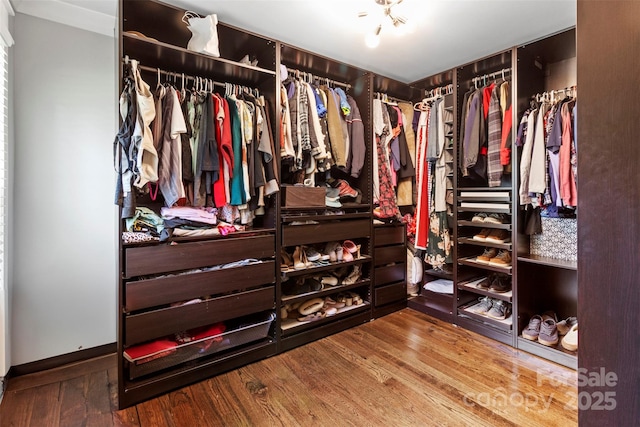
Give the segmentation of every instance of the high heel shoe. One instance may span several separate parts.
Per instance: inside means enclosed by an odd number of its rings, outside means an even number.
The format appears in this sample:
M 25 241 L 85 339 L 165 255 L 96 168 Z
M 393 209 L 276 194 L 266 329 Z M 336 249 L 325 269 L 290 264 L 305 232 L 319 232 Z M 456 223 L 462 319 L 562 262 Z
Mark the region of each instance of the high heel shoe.
M 281 271 L 284 272 L 289 271 L 294 268 L 294 263 L 292 257 L 288 254 L 284 248 L 281 248 Z
M 293 266 L 295 270 L 299 270 L 307 268 L 309 264 L 304 249 L 300 246 L 296 246 L 293 256 Z

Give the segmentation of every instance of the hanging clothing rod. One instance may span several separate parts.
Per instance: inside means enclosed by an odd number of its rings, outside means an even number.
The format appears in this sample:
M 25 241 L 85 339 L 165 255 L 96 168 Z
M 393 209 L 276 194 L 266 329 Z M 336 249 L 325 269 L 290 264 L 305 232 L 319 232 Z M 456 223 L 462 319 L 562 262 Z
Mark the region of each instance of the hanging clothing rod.
M 317 79 L 321 82 L 326 82 L 328 87 L 331 85 L 336 86 L 340 86 L 349 89 L 352 87 L 350 84 L 337 81 L 324 77 L 316 76 L 311 73 L 306 72 L 295 69 L 287 68 L 287 72 L 293 77 L 299 78 L 302 77 L 306 81 L 310 83 Z
M 385 93 L 381 92 L 374 92 L 374 96 L 378 97 L 377 98 L 383 100 L 381 101 L 389 100 L 393 102 L 398 102 L 412 104 L 412 102 L 410 101 L 391 96 L 389 96 Z
M 430 90 L 426 91 L 425 98 L 429 100 L 437 98 L 437 97 L 447 95 L 453 93 L 453 84 L 450 84 L 443 86 L 430 89 Z
M 532 98 L 539 102 L 545 100 L 554 101 L 556 95 L 565 94 L 570 97 L 576 97 L 577 87 L 578 86 L 575 85 L 561 89 L 547 91 L 533 95 Z
M 502 70 L 476 77 L 472 78 L 472 82 L 475 86 L 479 82 L 485 81 L 488 80 L 492 80 L 499 76 L 504 77 L 506 73 L 510 73 L 511 72 L 511 68 L 504 68 Z

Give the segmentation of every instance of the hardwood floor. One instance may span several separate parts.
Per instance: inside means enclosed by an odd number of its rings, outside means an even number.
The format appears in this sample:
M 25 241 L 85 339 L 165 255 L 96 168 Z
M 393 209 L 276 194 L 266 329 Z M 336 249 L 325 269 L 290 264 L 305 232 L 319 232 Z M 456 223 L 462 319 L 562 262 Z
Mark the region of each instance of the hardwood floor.
M 576 372 L 409 309 L 405 309 L 361 326 L 337 334 L 279 355 L 201 382 L 121 411 L 116 410 L 117 378 L 115 355 L 11 379 L 0 407 L 0 426 L 332 426 L 577 426 L 577 377 Z

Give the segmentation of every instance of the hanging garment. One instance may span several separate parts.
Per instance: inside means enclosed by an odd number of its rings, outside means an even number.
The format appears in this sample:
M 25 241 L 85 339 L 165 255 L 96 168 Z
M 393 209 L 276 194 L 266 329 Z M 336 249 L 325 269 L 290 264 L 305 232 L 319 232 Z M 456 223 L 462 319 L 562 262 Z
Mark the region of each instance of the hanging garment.
M 390 173 L 382 145 L 382 138 L 376 136 L 378 164 L 380 169 L 379 172 L 379 180 L 380 196 L 378 202 L 379 208 L 377 216 L 380 218 L 389 218 L 400 217 L 400 213 L 396 203 L 394 191 Z
M 135 147 L 132 141 L 137 114 L 137 104 L 135 100 L 135 91 L 131 68 L 127 63 L 124 73 L 124 86 L 119 101 L 122 123 L 113 143 L 114 157 L 114 167 L 117 173 L 116 189 L 115 194 L 115 203 L 121 207 L 121 218 L 130 218 L 135 214 L 136 206 L 136 196 L 132 188 L 133 176 L 136 155 L 134 151 Z
M 428 146 L 428 129 L 429 125 L 431 108 L 427 108 L 426 110 L 421 112 L 418 123 L 417 142 L 416 185 L 417 189 L 416 222 L 416 234 L 415 247 L 418 249 L 426 249 L 428 241 L 429 219 L 429 180 L 430 172 L 428 168 L 428 163 L 426 159 Z
M 347 100 L 350 107 L 350 113 L 348 116 L 347 121 L 349 133 L 349 138 L 351 146 L 351 152 L 350 161 L 348 167 L 351 177 L 355 178 L 359 177 L 365 164 L 366 150 L 364 126 L 359 108 L 355 100 L 351 95 L 347 95 Z
M 527 193 L 544 193 L 546 188 L 546 158 L 545 135 L 545 116 L 551 106 L 547 103 L 543 102 L 540 106 L 538 111 L 533 142 L 528 183 Z
M 228 106 L 230 115 L 233 152 L 233 159 L 234 161 L 232 170 L 230 187 L 231 199 L 230 204 L 234 206 L 244 205 L 246 202 L 246 194 L 244 190 L 243 158 L 242 135 L 241 121 L 234 95 L 230 95 L 225 98 Z
M 495 89 L 491 92 L 488 112 L 487 116 L 488 120 L 487 124 L 488 128 L 487 149 L 487 175 L 489 187 L 495 187 L 500 186 L 503 168 L 500 159 L 500 155 L 502 139 L 502 121 L 500 101 L 498 94 L 499 90 Z
M 565 103 L 562 107 L 561 113 L 562 115 L 562 143 L 560 149 L 560 195 L 565 205 L 573 207 L 577 206 L 577 187 L 572 166 L 572 153 L 576 150 L 572 150 L 573 146 L 572 135 L 572 121 L 570 112 L 571 108 L 571 103 Z
M 379 163 L 377 152 L 378 138 L 382 139 L 382 136 L 385 130 L 382 114 L 382 103 L 380 99 L 374 99 L 372 112 L 374 133 L 372 141 L 372 151 L 376 153 L 376 155 L 372 156 L 373 164 L 372 188 L 373 192 L 373 198 L 374 204 L 378 202 L 380 195 Z
M 215 134 L 218 145 L 218 155 L 219 171 L 218 178 L 213 184 L 213 198 L 214 206 L 221 207 L 227 203 L 228 197 L 225 181 L 228 181 L 228 176 L 224 176 L 228 173 L 228 167 L 224 168 L 230 162 L 232 165 L 232 148 L 230 138 L 224 134 L 225 110 L 223 100 L 218 94 L 212 94 L 213 99 L 214 113 L 216 124 L 216 130 Z M 227 142 L 223 145 L 223 139 Z
M 139 188 L 143 187 L 149 182 L 156 182 L 158 179 L 158 155 L 153 143 L 153 138 L 150 126 L 155 117 L 155 108 L 153 96 L 148 85 L 141 77 L 138 67 L 139 62 L 131 59 L 131 68 L 136 95 L 135 100 L 137 104 L 137 117 L 132 139 L 136 149 L 136 165 L 134 171 L 134 185 Z
M 170 207 L 177 203 L 178 200 L 185 197 L 185 193 L 182 180 L 182 143 L 181 134 L 186 133 L 186 126 L 176 91 L 173 87 L 169 87 L 162 103 L 162 115 L 164 122 L 161 143 L 158 185 L 164 199 L 165 206 Z
M 341 112 L 336 104 L 334 95 L 329 87 L 325 86 L 321 86 L 320 89 L 325 93 L 327 100 L 325 106 L 327 110 L 327 118 L 330 142 L 331 144 L 331 153 L 337 167 L 342 169 L 346 168 L 346 158 L 345 139 L 343 133 L 341 114 Z
M 531 199 L 528 192 L 530 171 L 531 163 L 535 132 L 535 124 L 537 120 L 538 110 L 534 108 L 528 115 L 526 125 L 523 129 L 524 130 L 523 135 L 524 141 L 520 164 L 520 177 L 521 181 L 519 189 L 519 195 L 520 205 L 526 205 L 531 203 Z
M 403 131 L 408 153 L 410 157 L 411 166 L 413 169 L 413 174 L 404 178 L 400 178 L 397 187 L 397 200 L 399 206 L 410 206 L 414 204 L 416 199 L 414 196 L 414 187 L 413 183 L 415 174 L 416 160 L 416 146 L 415 135 L 412 124 L 413 123 L 414 111 L 413 106 L 409 103 L 403 103 L 399 102 L 398 105 L 402 113 L 403 121 Z
M 503 174 L 511 174 L 511 142 L 512 138 L 511 134 L 512 130 L 513 113 L 512 109 L 510 83 L 505 81 L 500 87 L 500 100 L 502 111 L 502 116 L 503 120 L 502 124 L 500 150 L 500 162 L 503 167 Z

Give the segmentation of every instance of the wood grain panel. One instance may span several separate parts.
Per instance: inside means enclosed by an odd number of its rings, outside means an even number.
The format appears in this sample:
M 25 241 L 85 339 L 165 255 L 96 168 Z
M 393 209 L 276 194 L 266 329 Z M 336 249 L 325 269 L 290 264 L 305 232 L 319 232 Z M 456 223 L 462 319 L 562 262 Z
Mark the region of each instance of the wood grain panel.
M 403 245 L 399 245 L 395 246 L 391 246 L 375 248 L 374 251 L 374 263 L 376 266 L 383 265 L 396 262 L 400 263 L 400 262 L 404 265 L 406 261 L 406 247 Z
M 273 257 L 275 252 L 275 237 L 271 235 L 237 238 L 231 238 L 207 241 L 167 244 L 129 248 L 125 248 L 125 277 L 130 277 L 184 270 L 223 264 L 247 258 L 255 258 L 260 259 Z
M 615 387 L 594 388 L 587 385 L 580 387 L 580 393 L 591 396 L 595 392 L 615 392 L 616 410 L 591 410 L 587 407 L 580 411 L 580 426 L 637 426 L 640 419 L 640 396 L 638 389 L 640 374 L 640 336 L 638 332 L 640 299 L 638 284 L 640 277 L 640 176 L 637 169 L 640 162 L 640 119 L 640 85 L 638 81 L 640 66 L 640 1 L 596 1 L 578 0 L 577 5 L 578 147 L 578 271 L 579 367 L 591 372 L 602 368 L 617 375 L 618 381 Z
M 286 226 L 282 226 L 282 246 L 292 246 L 306 244 L 311 244 L 335 241 L 342 241 L 346 239 L 356 239 L 370 236 L 370 221 L 366 219 L 349 221 L 347 220 L 336 222 L 325 222 L 317 224 Z
M 274 308 L 275 302 L 275 287 L 268 287 L 211 299 L 198 303 L 161 309 L 134 315 L 128 316 L 126 320 L 124 341 L 127 346 L 153 339 L 177 332 L 211 324 L 222 321 Z
M 384 226 L 380 227 L 374 227 L 374 246 L 382 246 L 396 244 L 403 244 L 405 236 L 405 230 L 404 226 Z
M 402 282 L 398 283 L 374 288 L 374 304 L 376 307 L 384 305 L 392 302 L 396 302 L 401 300 L 406 299 L 406 282 Z
M 382 266 L 376 267 L 374 270 L 374 286 L 378 286 L 388 284 L 393 282 L 404 281 L 406 274 L 406 264 L 394 264 L 396 265 Z
M 261 285 L 275 282 L 275 264 L 272 260 L 264 263 L 213 271 L 146 280 L 135 281 L 126 283 L 125 311 L 129 312 L 170 303 L 178 301 L 241 290 Z

